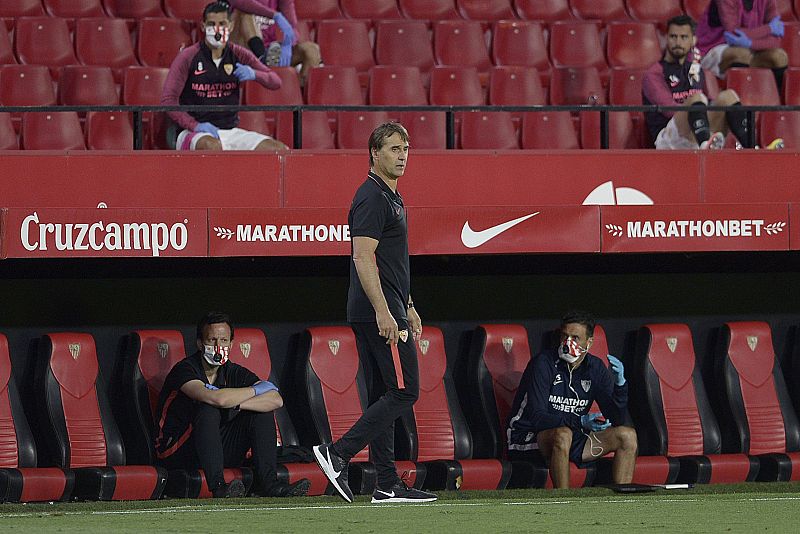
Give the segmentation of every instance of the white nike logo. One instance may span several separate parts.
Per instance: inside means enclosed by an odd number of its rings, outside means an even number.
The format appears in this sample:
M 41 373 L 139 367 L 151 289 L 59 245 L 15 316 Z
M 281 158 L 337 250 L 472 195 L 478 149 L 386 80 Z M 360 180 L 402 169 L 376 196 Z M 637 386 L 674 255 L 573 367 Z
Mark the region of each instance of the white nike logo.
M 462 243 L 468 248 L 474 248 L 479 247 L 500 234 L 534 216 L 541 212 L 536 212 L 531 214 L 491 227 L 481 231 L 476 231 L 470 228 L 469 221 L 466 221 L 462 229 L 461 236 Z
M 376 489 L 377 492 L 391 498 L 395 496 L 395 494 L 392 490 L 392 492 L 386 492 L 379 489 Z
M 327 461 L 330 466 L 331 472 L 333 473 L 334 477 L 334 478 L 338 478 L 341 472 L 342 471 L 336 471 L 334 470 L 332 461 L 330 455 L 330 450 L 327 451 Z

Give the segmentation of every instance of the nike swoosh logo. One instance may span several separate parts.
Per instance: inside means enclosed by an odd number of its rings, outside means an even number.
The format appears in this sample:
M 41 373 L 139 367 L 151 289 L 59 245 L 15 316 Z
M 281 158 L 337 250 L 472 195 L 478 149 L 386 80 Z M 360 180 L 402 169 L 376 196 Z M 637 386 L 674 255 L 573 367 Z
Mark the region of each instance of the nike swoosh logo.
M 379 493 L 391 498 L 395 496 L 395 494 L 392 490 L 392 492 L 387 492 L 377 489 L 376 491 Z
M 333 474 L 334 472 L 334 478 L 338 478 L 341 472 L 342 471 L 335 471 L 332 466 L 332 461 L 330 456 L 330 452 L 328 449 L 327 454 L 327 461 L 331 466 L 331 470 Z
M 481 231 L 476 231 L 471 228 L 467 220 L 462 228 L 461 237 L 462 243 L 468 248 L 475 248 L 480 246 L 504 232 L 526 220 L 539 214 L 541 212 L 537 212 L 491 227 Z
M 194 75 L 198 76 L 203 74 L 207 71 L 205 70 L 201 70 L 203 71 L 197 70 L 195 70 L 194 73 Z

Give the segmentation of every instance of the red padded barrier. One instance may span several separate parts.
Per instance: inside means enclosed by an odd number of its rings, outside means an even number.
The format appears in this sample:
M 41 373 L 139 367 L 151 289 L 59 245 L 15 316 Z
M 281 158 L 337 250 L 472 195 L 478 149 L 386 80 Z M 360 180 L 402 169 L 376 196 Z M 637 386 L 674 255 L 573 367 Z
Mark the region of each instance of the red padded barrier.
M 751 460 L 746 454 L 723 454 L 721 455 L 713 455 L 713 466 L 709 483 L 714 484 L 722 484 L 739 483 L 743 481 L 748 480 L 748 476 L 751 470 Z
M 730 327 L 730 341 L 728 351 L 728 357 L 738 373 L 744 406 L 747 412 L 750 438 L 749 454 L 754 455 L 775 452 L 786 452 L 785 430 L 781 410 L 772 376 L 775 357 L 769 325 L 763 322 L 739 322 L 726 324 Z
M 356 382 L 356 378 L 359 368 L 359 360 L 354 333 L 347 327 L 314 327 L 308 329 L 311 340 L 309 361 L 322 386 L 323 395 L 328 415 L 332 440 L 336 441 L 347 432 L 363 413 Z M 355 462 L 369 461 L 368 446 L 351 458 Z
M 64 471 L 58 468 L 19 468 L 18 471 L 23 475 L 23 487 L 19 502 L 50 501 L 59 500 L 63 497 L 67 482 Z
M 18 466 L 18 446 L 9 393 L 8 388 L 8 383 L 11 376 L 11 365 L 9 355 L 7 337 L 0 333 L 0 468 L 12 468 Z
M 115 473 L 116 482 L 112 500 L 140 500 L 144 498 L 148 498 L 148 493 L 152 493 L 153 489 L 158 487 L 159 477 L 154 467 L 150 466 L 114 466 L 113 469 Z
M 466 461 L 461 461 L 463 469 L 462 479 L 459 490 L 478 490 L 495 489 L 499 487 L 503 474 L 497 459 L 471 459 Z
M 183 338 L 179 331 L 165 330 L 143 330 L 134 332 L 140 339 L 140 350 L 137 358 L 142 376 L 147 384 L 151 412 L 155 417 L 159 395 L 166 377 L 174 365 L 185 357 L 185 352 Z
M 636 460 L 632 483 L 651 484 L 655 481 L 665 481 L 669 479 L 670 469 L 670 462 L 666 457 L 656 456 L 639 456 Z
M 50 367 L 61 388 L 61 399 L 70 445 L 69 467 L 101 466 L 106 465 L 106 443 L 95 386 L 98 372 L 98 363 L 94 339 L 89 334 L 71 333 L 48 334 L 52 344 Z
M 230 483 L 234 479 L 242 479 L 243 477 L 241 469 L 235 468 L 225 468 L 223 471 L 224 480 L 226 484 Z M 198 470 L 201 478 L 201 488 L 197 498 L 205 499 L 212 498 L 212 494 L 208 488 L 204 470 Z
M 659 378 L 666 426 L 670 432 L 667 451 L 668 456 L 703 455 L 703 433 L 692 377 L 695 364 L 694 351 L 691 333 L 685 324 L 653 324 L 646 327 L 651 331 L 652 341 L 649 353 L 649 359 Z

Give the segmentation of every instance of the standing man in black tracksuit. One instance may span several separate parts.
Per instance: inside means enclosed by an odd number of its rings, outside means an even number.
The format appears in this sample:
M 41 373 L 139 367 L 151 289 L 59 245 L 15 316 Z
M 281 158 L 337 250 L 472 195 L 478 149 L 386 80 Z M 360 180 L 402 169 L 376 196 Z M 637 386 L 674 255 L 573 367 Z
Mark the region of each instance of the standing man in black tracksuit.
M 353 199 L 348 219 L 352 241 L 352 255 L 347 314 L 356 337 L 360 360 L 365 366 L 370 367 L 381 377 L 387 389 L 386 393 L 371 405 L 347 433 L 334 443 L 315 446 L 314 451 L 318 464 L 342 497 L 351 503 L 353 496 L 347 482 L 348 460 L 368 444 L 377 470 L 377 486 L 372 497 L 372 503 L 413 502 L 427 502 L 436 500 L 436 495 L 408 487 L 398 478 L 394 462 L 394 421 L 415 403 L 419 394 L 419 370 L 415 343 L 422 331 L 422 323 L 410 295 L 410 274 L 406 214 L 402 198 L 397 191 L 397 181 L 404 173 L 408 159 L 409 141 L 407 130 L 398 123 L 385 123 L 375 129 L 369 138 L 370 172 Z
M 628 399 L 627 385 L 622 362 L 613 356 L 607 355 L 612 369 L 608 370 L 599 358 L 589 353 L 593 340 L 595 320 L 586 312 L 570 312 L 563 317 L 561 323 L 561 342 L 557 350 L 544 351 L 531 360 L 524 372 L 511 410 L 508 431 L 509 456 L 513 459 L 530 457 L 537 449 L 547 461 L 555 488 L 567 488 L 569 484 L 569 461 L 580 465 L 594 461 L 610 452 L 615 452 L 612 469 L 612 478 L 615 483 L 631 483 L 637 451 L 637 437 L 634 428 L 622 426 Z M 588 413 L 594 401 L 598 403 L 602 413 Z

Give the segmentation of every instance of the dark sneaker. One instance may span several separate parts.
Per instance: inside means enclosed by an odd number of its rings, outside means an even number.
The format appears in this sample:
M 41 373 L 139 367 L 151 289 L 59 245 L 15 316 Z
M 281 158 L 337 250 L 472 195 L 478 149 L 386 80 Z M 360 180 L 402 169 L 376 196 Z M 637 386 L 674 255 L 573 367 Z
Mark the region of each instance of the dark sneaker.
M 213 498 L 235 498 L 244 496 L 245 492 L 245 487 L 242 481 L 238 479 L 233 479 L 230 483 L 221 485 L 212 492 Z
M 408 486 L 403 482 L 399 482 L 388 490 L 384 490 L 376 488 L 372 496 L 371 503 L 422 503 L 435 501 L 439 497 L 432 493 L 416 489 Z
M 311 485 L 311 483 L 308 479 L 304 478 L 290 484 L 278 483 L 267 491 L 262 492 L 261 496 L 268 497 L 290 497 L 303 496 L 307 495 Z
M 353 494 L 348 485 L 347 477 L 348 463 L 333 453 L 330 444 L 322 444 L 317 446 L 313 446 L 313 450 L 317 464 L 340 495 L 348 502 L 353 502 Z

